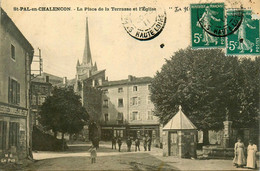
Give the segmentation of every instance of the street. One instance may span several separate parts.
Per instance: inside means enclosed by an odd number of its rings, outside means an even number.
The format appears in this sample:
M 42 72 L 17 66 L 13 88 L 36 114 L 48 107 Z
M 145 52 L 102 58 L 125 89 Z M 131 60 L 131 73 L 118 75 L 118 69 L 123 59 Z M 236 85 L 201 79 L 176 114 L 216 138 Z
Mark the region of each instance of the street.
M 162 149 L 156 148 L 152 148 L 152 151 L 148 152 L 144 152 L 142 147 L 140 152 L 134 152 L 134 146 L 132 146 L 132 152 L 126 152 L 126 144 L 122 144 L 122 151 L 120 152 L 111 149 L 111 142 L 101 142 L 100 147 L 97 151 L 97 159 L 96 163 L 92 164 L 90 160 L 90 155 L 88 151 L 90 144 L 73 144 L 69 145 L 69 150 L 62 152 L 34 152 L 34 157 L 35 161 L 24 169 L 37 170 L 249 170 L 244 168 L 235 168 L 232 164 L 232 160 L 211 160 L 181 159 L 174 157 L 162 157 Z

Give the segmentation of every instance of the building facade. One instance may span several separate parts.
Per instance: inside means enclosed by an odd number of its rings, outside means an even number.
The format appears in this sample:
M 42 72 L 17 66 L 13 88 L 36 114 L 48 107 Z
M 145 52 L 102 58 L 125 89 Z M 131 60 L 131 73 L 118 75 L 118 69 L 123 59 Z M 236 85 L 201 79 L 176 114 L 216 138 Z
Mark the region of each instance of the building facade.
M 143 77 L 137 78 L 130 75 L 128 79 L 116 81 L 108 81 L 104 83 L 101 87 L 103 92 L 102 95 L 102 107 L 101 128 L 102 140 L 110 140 L 113 136 L 118 137 L 125 137 L 129 136 L 134 138 L 138 137 L 141 138 L 145 136 L 146 134 L 152 137 L 153 143 L 159 145 L 160 141 L 160 126 L 158 118 L 153 115 L 154 110 L 154 106 L 150 98 L 150 87 L 152 79 L 151 77 Z
M 52 84 L 49 81 L 49 76 L 46 76 L 46 77 L 45 81 L 36 80 L 32 80 L 31 85 L 31 111 L 32 123 L 31 121 L 32 126 L 35 125 L 39 126 L 38 117 L 39 117 L 38 113 L 41 106 L 44 102 L 47 97 L 51 95 L 52 88 Z
M 29 106 L 29 93 L 31 70 L 31 64 L 33 57 L 34 50 L 32 46 L 20 31 L 2 8 L 0 8 L 1 12 L 0 37 L 0 45 L 1 49 L 0 54 L 0 157 L 2 162 L 8 162 L 7 158 L 15 158 L 13 160 L 25 158 L 29 155 L 29 135 L 30 130 L 29 123 L 29 114 L 28 110 Z

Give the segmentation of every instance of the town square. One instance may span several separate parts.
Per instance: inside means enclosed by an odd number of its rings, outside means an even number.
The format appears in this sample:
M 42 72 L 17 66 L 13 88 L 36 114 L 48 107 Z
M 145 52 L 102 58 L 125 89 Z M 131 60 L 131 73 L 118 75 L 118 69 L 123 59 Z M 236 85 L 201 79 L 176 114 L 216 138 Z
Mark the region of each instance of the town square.
M 5 0 L 1 2 L 0 49 L 0 170 L 213 170 L 259 170 L 259 142 L 260 48 L 259 2 L 255 0 L 237 2 L 232 0 L 228 2 L 196 0 L 192 4 L 189 0 L 163 1 L 108 1 L 54 1 L 46 0 L 42 3 L 31 0 L 12 2 Z

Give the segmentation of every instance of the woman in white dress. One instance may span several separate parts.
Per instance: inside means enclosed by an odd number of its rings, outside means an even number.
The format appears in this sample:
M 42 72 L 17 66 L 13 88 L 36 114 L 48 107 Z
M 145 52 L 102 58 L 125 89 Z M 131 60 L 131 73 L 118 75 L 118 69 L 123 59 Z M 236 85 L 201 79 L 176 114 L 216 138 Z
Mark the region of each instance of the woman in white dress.
M 254 144 L 253 143 L 251 139 L 249 142 L 249 144 L 247 150 L 247 163 L 246 167 L 249 168 L 250 168 L 254 169 L 256 166 L 256 158 L 257 146 Z
M 236 167 L 241 167 L 245 166 L 245 161 L 246 163 L 244 152 L 244 144 L 239 137 L 237 143 L 235 143 L 234 152 L 235 152 L 234 156 L 235 155 L 233 162 Z

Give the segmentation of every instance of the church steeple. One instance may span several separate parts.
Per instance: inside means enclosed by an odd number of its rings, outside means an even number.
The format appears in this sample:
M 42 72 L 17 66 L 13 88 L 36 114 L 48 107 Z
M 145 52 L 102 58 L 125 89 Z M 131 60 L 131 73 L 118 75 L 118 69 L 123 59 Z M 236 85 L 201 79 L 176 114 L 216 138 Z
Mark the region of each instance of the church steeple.
M 86 28 L 85 43 L 85 47 L 83 57 L 82 63 L 83 65 L 86 64 L 90 64 L 90 66 L 93 66 L 91 54 L 90 48 L 89 37 L 88 22 L 88 18 L 86 18 Z

